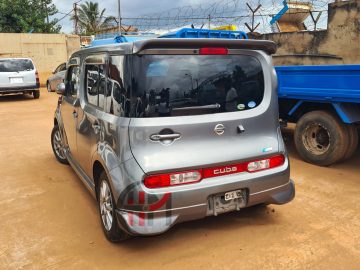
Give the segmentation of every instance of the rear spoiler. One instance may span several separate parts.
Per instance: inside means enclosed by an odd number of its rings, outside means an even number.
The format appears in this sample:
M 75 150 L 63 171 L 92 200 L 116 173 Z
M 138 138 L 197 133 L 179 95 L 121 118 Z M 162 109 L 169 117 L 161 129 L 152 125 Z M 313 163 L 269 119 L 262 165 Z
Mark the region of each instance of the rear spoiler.
M 160 39 L 153 39 L 135 42 L 134 41 L 133 53 L 136 54 L 140 53 L 142 51 L 150 49 L 198 49 L 204 47 L 224 47 L 230 49 L 241 49 L 256 50 L 260 50 L 264 51 L 270 55 L 275 53 L 277 49 L 277 46 L 275 42 L 266 40 L 242 40 L 220 39 L 210 39 L 206 38 L 202 39 L 196 39 L 162 38 Z

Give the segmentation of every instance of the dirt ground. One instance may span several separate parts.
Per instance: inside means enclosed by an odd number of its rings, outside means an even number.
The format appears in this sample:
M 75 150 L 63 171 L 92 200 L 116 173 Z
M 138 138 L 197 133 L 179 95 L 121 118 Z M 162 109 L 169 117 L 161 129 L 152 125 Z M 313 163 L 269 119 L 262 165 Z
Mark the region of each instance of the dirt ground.
M 50 134 L 53 123 L 53 115 L 58 95 L 43 90 L 39 101 L 23 96 L 0 97 L 0 269 L 179 269 L 360 269 L 360 150 L 353 159 L 330 168 L 322 168 L 302 162 L 294 150 L 290 131 L 285 134 L 291 158 L 291 177 L 296 182 L 297 194 L 293 202 L 283 206 L 254 207 L 237 212 L 178 225 L 167 233 L 160 236 L 134 239 L 120 244 L 111 244 L 103 237 L 95 201 L 70 167 L 58 163 L 53 155 L 50 144 Z

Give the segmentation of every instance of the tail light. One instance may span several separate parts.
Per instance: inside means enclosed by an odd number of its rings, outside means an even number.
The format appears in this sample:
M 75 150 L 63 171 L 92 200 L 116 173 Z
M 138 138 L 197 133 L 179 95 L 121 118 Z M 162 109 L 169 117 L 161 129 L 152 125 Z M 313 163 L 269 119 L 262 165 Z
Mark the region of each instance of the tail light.
M 200 182 L 204 178 L 210 178 L 227 175 L 245 172 L 252 173 L 265 170 L 274 168 L 283 165 L 285 161 L 285 155 L 277 155 L 272 157 L 265 159 L 230 165 L 225 166 L 208 168 L 197 170 L 190 171 L 169 173 L 165 174 L 155 175 L 146 176 L 144 180 L 144 185 L 148 188 L 158 188 L 189 184 Z
M 202 55 L 226 55 L 228 54 L 228 50 L 227 48 L 219 47 L 211 47 L 207 48 L 202 48 L 199 50 L 199 54 Z
M 266 159 L 249 162 L 247 165 L 247 171 L 249 172 L 253 172 L 260 171 L 277 167 L 282 165 L 285 161 L 285 157 L 283 155 L 279 155 Z
M 156 188 L 173 186 L 193 183 L 198 182 L 202 179 L 202 175 L 201 171 L 195 170 L 193 171 L 179 172 L 166 174 L 156 175 L 149 176 L 145 178 L 144 183 L 146 187 L 151 188 Z
M 40 84 L 39 74 L 37 70 L 35 73 L 36 77 L 36 83 L 39 84 Z

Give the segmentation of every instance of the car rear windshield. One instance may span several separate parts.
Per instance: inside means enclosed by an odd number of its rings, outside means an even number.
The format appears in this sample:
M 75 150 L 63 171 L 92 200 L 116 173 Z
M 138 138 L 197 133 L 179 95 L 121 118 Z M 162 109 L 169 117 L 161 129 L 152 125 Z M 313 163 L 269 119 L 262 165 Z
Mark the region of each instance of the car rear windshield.
M 32 61 L 28 59 L 6 59 L 4 60 L 0 60 L 0 72 L 12 72 L 29 71 L 34 70 L 34 67 Z
M 219 113 L 243 111 L 255 108 L 262 102 L 264 94 L 264 78 L 261 63 L 254 57 L 246 55 L 146 55 L 134 57 L 133 79 L 132 84 L 133 88 L 132 105 L 134 117 L 162 117 Z

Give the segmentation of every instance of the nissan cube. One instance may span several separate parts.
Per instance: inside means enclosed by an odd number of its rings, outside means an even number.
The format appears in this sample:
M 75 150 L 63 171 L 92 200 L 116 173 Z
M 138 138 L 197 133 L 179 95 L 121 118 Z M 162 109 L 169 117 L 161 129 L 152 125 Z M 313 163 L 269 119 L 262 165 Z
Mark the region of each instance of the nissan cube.
M 295 194 L 294 184 L 290 177 L 289 161 L 280 131 L 278 116 L 277 81 L 271 56 L 276 50 L 276 45 L 270 41 L 213 39 L 151 39 L 132 43 L 116 44 L 83 49 L 73 54 L 68 63 L 65 83 L 58 86 L 57 93 L 61 95 L 55 114 L 51 141 L 55 156 L 61 163 L 70 164 L 97 201 L 102 228 L 108 240 L 115 242 L 134 236 L 155 235 L 165 232 L 177 223 L 221 214 L 260 204 L 284 204 L 292 200 Z

